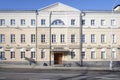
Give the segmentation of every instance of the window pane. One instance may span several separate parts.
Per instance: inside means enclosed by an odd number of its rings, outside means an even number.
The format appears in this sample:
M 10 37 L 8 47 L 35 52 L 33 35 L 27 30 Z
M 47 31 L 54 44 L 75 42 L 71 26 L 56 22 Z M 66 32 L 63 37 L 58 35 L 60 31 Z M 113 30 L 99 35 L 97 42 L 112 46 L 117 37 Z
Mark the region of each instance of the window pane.
M 75 34 L 71 34 L 71 43 L 75 43 Z

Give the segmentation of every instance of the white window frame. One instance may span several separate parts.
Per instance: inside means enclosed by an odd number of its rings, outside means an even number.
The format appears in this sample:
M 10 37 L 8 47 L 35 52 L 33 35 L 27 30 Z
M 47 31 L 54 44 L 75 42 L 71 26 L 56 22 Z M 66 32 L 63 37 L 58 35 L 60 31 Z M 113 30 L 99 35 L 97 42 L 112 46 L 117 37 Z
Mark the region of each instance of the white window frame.
M 101 22 L 101 26 L 105 26 L 106 24 L 105 19 L 102 19 Z
M 46 42 L 46 38 L 45 34 L 41 34 L 41 43 L 45 43 Z
M 61 34 L 60 37 L 60 41 L 61 43 L 65 43 L 65 34 Z
M 41 25 L 46 25 L 46 20 L 45 19 L 41 19 Z
M 31 26 L 35 26 L 36 22 L 35 23 L 35 19 L 31 19 Z
M 15 34 L 11 34 L 10 42 L 13 43 L 15 43 Z
M 96 34 L 91 34 L 91 43 L 95 43 L 96 42 L 95 35 Z
M 21 34 L 21 43 L 25 43 L 25 34 Z
M 0 34 L 0 43 L 5 43 L 5 34 Z
M 71 25 L 75 25 L 75 19 L 71 19 Z
M 76 54 L 74 50 L 72 51 L 71 52 L 71 59 L 74 59 L 76 56 Z
M 36 55 L 35 51 L 31 51 L 31 58 L 35 59 L 36 58 L 35 54 Z
M 21 51 L 21 59 L 24 59 L 25 57 L 25 51 Z
M 36 38 L 35 34 L 31 34 L 31 43 L 35 43 L 35 38 L 36 40 L 35 36 Z
M 105 34 L 101 34 L 101 43 L 105 43 L 106 42 L 106 38 Z
M 52 34 L 52 43 L 56 43 L 56 34 Z
M 71 43 L 75 43 L 75 34 L 71 34 Z
M 85 43 L 86 41 L 86 39 L 85 34 L 82 34 L 81 39 L 82 43 Z
M 13 59 L 15 58 L 15 51 L 10 51 L 10 58 Z
M 45 57 L 45 51 L 43 50 L 41 50 L 41 59 L 44 59 Z
M 116 25 L 116 21 L 117 20 L 113 19 L 111 21 L 111 26 L 115 26 Z
M 114 34 L 112 34 L 112 43 L 116 43 L 116 35 Z
M 91 26 L 94 26 L 95 24 L 95 20 L 93 19 L 91 19 Z
M 5 19 L 0 19 L 0 26 L 5 26 Z
M 25 26 L 25 19 L 21 19 L 21 26 Z
M 10 21 L 10 25 L 13 26 L 15 26 L 15 19 L 11 19 Z

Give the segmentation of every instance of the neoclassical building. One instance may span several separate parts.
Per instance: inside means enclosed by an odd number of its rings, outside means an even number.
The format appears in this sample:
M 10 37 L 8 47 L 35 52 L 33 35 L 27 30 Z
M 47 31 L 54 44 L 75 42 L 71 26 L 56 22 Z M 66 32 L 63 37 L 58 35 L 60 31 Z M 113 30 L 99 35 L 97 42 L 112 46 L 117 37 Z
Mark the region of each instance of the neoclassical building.
M 50 66 L 61 65 L 66 66 L 64 65 L 71 66 L 96 66 L 101 67 L 108 66 L 111 64 L 114 66 L 120 66 L 120 36 L 119 38 L 120 32 L 120 8 L 118 4 L 113 10 L 109 11 L 82 11 L 61 3 L 56 3 L 49 6 L 36 10 L 0 10 L 0 64 L 7 64 L 24 65 L 28 65 L 29 63 L 30 62 L 34 60 L 38 65 L 43 66 Z

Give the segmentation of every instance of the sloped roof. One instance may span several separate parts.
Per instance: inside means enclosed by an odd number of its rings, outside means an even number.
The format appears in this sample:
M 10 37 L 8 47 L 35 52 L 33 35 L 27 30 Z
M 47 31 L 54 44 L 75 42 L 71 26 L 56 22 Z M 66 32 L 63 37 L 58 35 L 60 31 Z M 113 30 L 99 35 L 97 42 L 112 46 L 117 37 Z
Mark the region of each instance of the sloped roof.
M 51 5 L 50 5 L 41 9 L 38 10 L 40 11 L 81 11 L 77 9 L 72 7 L 59 2 L 56 3 Z

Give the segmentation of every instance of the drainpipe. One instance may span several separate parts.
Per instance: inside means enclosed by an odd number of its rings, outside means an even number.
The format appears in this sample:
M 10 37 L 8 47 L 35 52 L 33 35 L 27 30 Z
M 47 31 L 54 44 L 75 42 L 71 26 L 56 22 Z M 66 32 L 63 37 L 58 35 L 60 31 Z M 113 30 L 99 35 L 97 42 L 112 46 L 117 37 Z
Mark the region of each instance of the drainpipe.
M 49 61 L 50 67 L 52 65 L 51 62 L 51 18 L 52 12 L 50 12 L 49 21 L 49 27 L 50 31 L 49 29 L 50 33 L 49 34 L 50 38 L 50 42 L 49 40 L 50 44 L 49 48 L 50 50 L 50 54 L 49 59 L 50 57 L 50 63 Z
M 82 40 L 83 29 L 82 22 L 82 17 L 86 15 L 84 14 L 86 13 L 82 12 L 80 14 L 80 66 L 84 66 L 83 65 L 82 52 L 83 45 Z
M 36 46 L 35 44 L 36 48 L 36 62 L 37 60 L 37 21 L 38 17 L 37 19 L 38 14 L 38 10 L 36 10 L 35 14 L 36 12 Z

